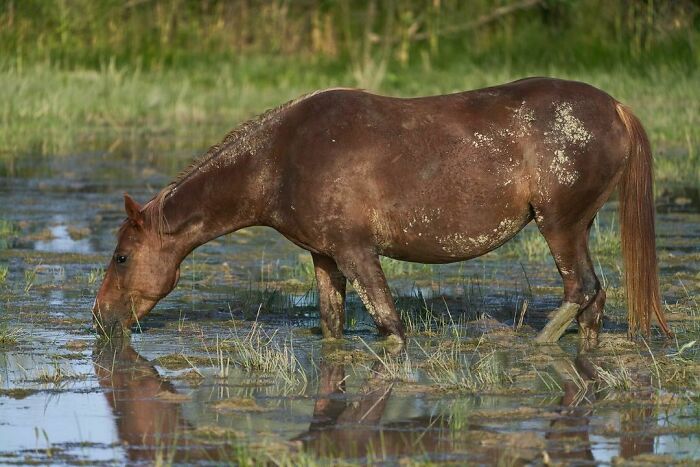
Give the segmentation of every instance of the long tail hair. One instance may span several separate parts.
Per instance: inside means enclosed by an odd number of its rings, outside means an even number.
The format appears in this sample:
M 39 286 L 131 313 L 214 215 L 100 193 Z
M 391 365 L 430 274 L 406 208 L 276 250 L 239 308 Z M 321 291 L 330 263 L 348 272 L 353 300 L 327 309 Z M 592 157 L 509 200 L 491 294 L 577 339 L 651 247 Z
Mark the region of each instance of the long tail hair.
M 639 120 L 623 104 L 617 103 L 616 110 L 628 133 L 631 144 L 626 166 L 619 185 L 620 197 L 620 218 L 622 250 L 624 263 L 624 281 L 628 305 L 629 336 L 632 336 L 640 331 L 647 335 L 650 331 L 650 321 L 652 310 L 665 335 L 671 335 L 671 331 L 666 321 L 661 307 L 655 237 L 655 214 L 653 188 L 653 164 L 650 144 L 646 133 Z

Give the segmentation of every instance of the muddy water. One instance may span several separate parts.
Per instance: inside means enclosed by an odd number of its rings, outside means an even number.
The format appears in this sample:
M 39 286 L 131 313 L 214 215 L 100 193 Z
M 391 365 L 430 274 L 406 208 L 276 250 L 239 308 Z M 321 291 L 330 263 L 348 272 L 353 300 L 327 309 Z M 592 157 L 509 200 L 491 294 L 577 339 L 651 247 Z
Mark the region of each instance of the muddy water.
M 663 464 L 700 459 L 700 353 L 696 342 L 700 334 L 700 221 L 696 191 L 683 186 L 660 189 L 659 250 L 664 297 L 678 340 L 631 344 L 624 339 L 624 303 L 618 288 L 620 260 L 614 255 L 598 255 L 595 260 L 608 288 L 609 304 L 605 335 L 597 348 L 582 348 L 572 332 L 557 346 L 535 347 L 530 342 L 545 313 L 558 303 L 561 288 L 552 260 L 497 253 L 464 264 L 430 267 L 390 262 L 386 264 L 399 305 L 411 323 L 412 338 L 406 351 L 383 347 L 354 294 L 350 293 L 347 340 L 325 344 L 313 330 L 319 324 L 310 263 L 305 254 L 269 229 L 249 229 L 203 246 L 184 262 L 179 288 L 153 311 L 127 341 L 98 342 L 90 327 L 89 309 L 122 217 L 121 193 L 125 190 L 144 202 L 188 160 L 189 154 L 148 155 L 97 153 L 58 158 L 19 157 L 11 169 L 0 169 L 0 264 L 8 273 L 0 288 L 0 322 L 7 328 L 20 330 L 15 342 L 0 344 L 0 463 L 134 463 L 239 462 L 243 460 L 293 464 L 319 457 L 358 463 L 441 462 L 481 464 L 608 464 L 624 460 Z M 247 342 L 268 361 L 285 354 L 297 370 L 247 371 L 240 342 Z M 612 221 L 612 211 L 601 215 L 604 230 Z

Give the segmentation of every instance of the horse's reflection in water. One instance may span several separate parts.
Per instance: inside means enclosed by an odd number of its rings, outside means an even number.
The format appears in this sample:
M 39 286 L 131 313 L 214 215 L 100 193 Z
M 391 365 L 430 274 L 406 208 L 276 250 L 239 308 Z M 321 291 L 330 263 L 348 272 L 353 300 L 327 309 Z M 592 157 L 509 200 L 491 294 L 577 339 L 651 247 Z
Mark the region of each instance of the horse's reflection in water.
M 548 450 L 548 456 L 554 461 L 566 463 L 566 461 L 595 461 L 592 444 L 590 440 L 590 421 L 594 414 L 594 409 L 590 406 L 601 395 L 597 391 L 597 367 L 589 355 L 589 348 L 581 348 L 573 360 L 557 345 L 547 349 L 556 357 L 552 367 L 559 377 L 564 394 L 559 403 L 558 417 L 551 422 L 546 438 L 554 449 Z M 620 437 L 619 456 L 626 460 L 640 454 L 653 453 L 654 437 L 643 435 L 646 427 L 654 422 L 651 405 L 640 407 L 632 407 L 620 413 Z M 651 390 L 635 393 L 638 400 L 650 400 L 652 395 Z
M 212 454 L 196 446 L 186 446 L 187 440 L 182 434 L 191 427 L 182 414 L 182 404 L 178 402 L 178 393 L 172 384 L 160 376 L 154 365 L 142 357 L 126 341 L 114 340 L 103 345 L 96 346 L 93 355 L 94 367 L 101 386 L 105 391 L 105 397 L 112 409 L 119 436 L 126 449 L 129 461 L 151 460 L 165 456 L 174 460 L 190 459 L 198 457 L 210 458 Z
M 394 385 L 382 378 L 380 364 L 375 365 L 357 394 L 348 394 L 345 389 L 348 376 L 345 365 L 320 361 L 318 393 L 309 430 L 294 438 L 305 450 L 324 457 L 365 458 L 399 458 L 405 455 L 427 454 L 438 458 L 456 455 L 487 463 L 503 460 L 504 447 L 469 443 L 464 447 L 464 432 L 497 433 L 498 429 L 483 420 L 472 420 L 457 432 L 450 425 L 450 414 L 426 415 L 388 422 L 383 420 Z M 184 417 L 182 400 L 172 384 L 162 378 L 150 362 L 139 355 L 130 345 L 116 341 L 109 345 L 96 347 L 93 356 L 95 370 L 115 418 L 119 436 L 124 445 L 130 462 L 153 460 L 159 457 L 174 461 L 218 460 L 227 458 L 225 445 L 209 446 L 195 443 L 187 436 L 193 427 Z M 582 461 L 595 462 L 590 436 L 590 422 L 594 411 L 590 403 L 596 401 L 595 385 L 584 382 L 596 379 L 595 367 L 585 354 L 580 354 L 573 360 L 561 351 L 554 366 L 563 383 L 564 394 L 559 402 L 558 416 L 551 422 L 544 436 L 547 455 L 554 462 Z M 653 420 L 650 407 L 633 408 L 621 413 L 621 432 L 619 454 L 623 459 L 653 451 L 654 437 L 640 435 Z M 517 452 L 507 459 L 515 465 L 537 459 L 522 458 Z M 573 367 L 578 375 L 574 378 Z
M 427 416 L 411 418 L 406 420 L 387 423 L 381 423 L 394 385 L 381 378 L 381 367 L 379 363 L 375 364 L 367 381 L 363 384 L 357 397 L 351 397 L 346 394 L 346 373 L 344 365 L 321 361 L 318 395 L 314 406 L 313 419 L 308 431 L 294 439 L 301 441 L 305 449 L 323 456 L 336 457 L 397 456 L 420 453 L 452 452 L 446 417 L 440 416 L 433 417 Z

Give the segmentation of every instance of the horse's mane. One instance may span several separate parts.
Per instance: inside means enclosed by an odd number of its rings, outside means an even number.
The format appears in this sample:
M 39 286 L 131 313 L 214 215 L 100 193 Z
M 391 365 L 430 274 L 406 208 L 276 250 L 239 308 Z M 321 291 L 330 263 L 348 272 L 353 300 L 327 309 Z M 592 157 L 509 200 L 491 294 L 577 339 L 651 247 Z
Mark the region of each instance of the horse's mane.
M 237 149 L 248 150 L 253 152 L 260 141 L 255 139 L 256 132 L 276 120 L 281 112 L 310 97 L 327 90 L 322 90 L 309 93 L 285 103 L 277 107 L 270 109 L 255 117 L 242 123 L 225 135 L 221 142 L 212 146 L 202 155 L 194 160 L 144 206 L 143 210 L 145 214 L 160 236 L 166 231 L 167 223 L 163 212 L 165 201 L 177 188 L 198 172 L 205 171 L 213 164 L 217 162 L 219 158 L 229 156 L 234 160 L 238 152 Z

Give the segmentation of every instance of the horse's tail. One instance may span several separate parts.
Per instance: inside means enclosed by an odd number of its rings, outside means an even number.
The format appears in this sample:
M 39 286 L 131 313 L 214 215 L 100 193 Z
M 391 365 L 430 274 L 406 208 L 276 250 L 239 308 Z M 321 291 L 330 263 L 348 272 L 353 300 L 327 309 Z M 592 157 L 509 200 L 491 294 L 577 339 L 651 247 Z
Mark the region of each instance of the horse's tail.
M 653 164 L 650 144 L 646 133 L 639 120 L 622 104 L 616 102 L 616 110 L 627 131 L 630 142 L 630 150 L 619 186 L 620 196 L 620 217 L 622 252 L 624 263 L 624 280 L 628 305 L 629 336 L 641 331 L 648 336 L 650 329 L 650 321 L 652 310 L 665 334 L 671 336 L 671 331 L 666 321 L 661 307 L 655 239 L 655 214 L 653 188 Z

